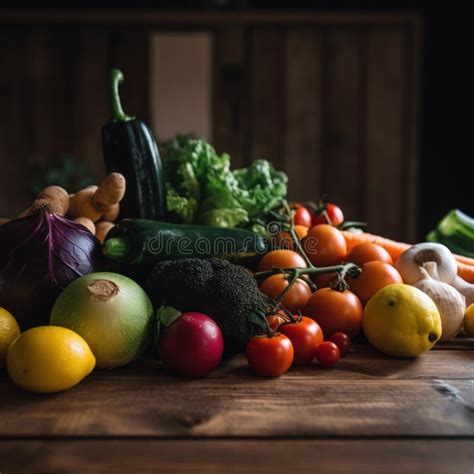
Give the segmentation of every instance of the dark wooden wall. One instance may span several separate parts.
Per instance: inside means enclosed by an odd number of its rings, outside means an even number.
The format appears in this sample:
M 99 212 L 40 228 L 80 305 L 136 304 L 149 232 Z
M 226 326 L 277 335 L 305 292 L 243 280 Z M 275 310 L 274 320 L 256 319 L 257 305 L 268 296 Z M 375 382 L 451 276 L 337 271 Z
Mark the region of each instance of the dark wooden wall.
M 396 238 L 410 240 L 416 238 L 417 182 L 418 23 L 412 18 L 377 21 L 377 17 L 344 17 L 342 22 L 337 15 L 320 23 L 317 18 L 287 24 L 279 19 L 264 21 L 203 21 L 198 25 L 214 32 L 213 116 L 215 145 L 218 150 L 230 152 L 236 166 L 244 165 L 258 157 L 268 158 L 288 173 L 290 180 L 290 197 L 297 199 L 316 199 L 324 192 L 342 206 L 348 218 L 369 221 L 371 230 Z M 87 162 L 96 178 L 103 174 L 100 146 L 100 129 L 108 118 L 106 73 L 112 64 L 128 72 L 123 94 L 128 108 L 145 120 L 149 116 L 147 28 L 128 29 L 105 26 L 76 25 L 47 28 L 35 26 L 1 30 L 0 37 L 0 215 L 11 215 L 27 205 L 21 186 L 32 163 L 44 163 L 56 154 L 67 152 Z M 175 20 L 173 28 L 197 27 Z
M 101 128 L 109 117 L 107 77 L 109 68 L 112 64 L 127 70 L 138 68 L 141 74 L 129 74 L 127 87 L 123 91 L 124 99 L 137 114 L 147 119 L 148 115 L 148 33 L 132 31 L 124 33 L 99 29 L 49 29 L 43 28 L 17 29 L 3 29 L 0 35 L 0 152 L 0 214 L 11 216 L 29 205 L 26 184 L 30 170 L 37 165 L 44 165 L 61 155 L 70 154 L 86 165 L 93 177 L 99 179 L 104 173 L 101 152 Z
M 418 49 L 415 32 L 410 26 L 354 25 L 316 27 L 261 27 L 218 31 L 216 38 L 216 84 L 214 141 L 218 149 L 228 149 L 238 164 L 245 164 L 256 157 L 268 157 L 288 173 L 290 180 L 290 196 L 296 199 L 316 199 L 325 192 L 345 210 L 347 218 L 368 220 L 371 230 L 396 238 L 413 239 L 416 234 L 415 216 L 417 207 L 416 105 L 418 101 L 418 82 L 415 62 Z

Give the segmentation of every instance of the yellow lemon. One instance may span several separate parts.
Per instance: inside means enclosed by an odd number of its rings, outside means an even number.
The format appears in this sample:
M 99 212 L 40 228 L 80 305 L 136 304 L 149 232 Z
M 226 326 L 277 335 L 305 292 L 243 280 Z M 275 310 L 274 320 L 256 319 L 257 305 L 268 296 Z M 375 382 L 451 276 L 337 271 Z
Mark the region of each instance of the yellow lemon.
M 435 304 L 430 297 L 417 288 L 403 284 L 392 284 L 380 290 L 370 299 L 365 308 L 363 320 L 363 327 L 366 337 L 372 345 L 381 351 L 389 355 L 401 357 L 414 357 L 432 348 L 441 336 L 442 330 L 440 314 Z
M 13 316 L 13 315 L 3 308 L 0 307 L 0 368 L 5 365 L 6 356 L 8 349 L 10 345 L 13 341 L 20 333 L 20 329 L 17 322 Z
M 61 391 L 71 388 L 88 375 L 95 367 L 95 357 L 84 339 L 72 330 L 55 326 L 39 326 L 26 331 L 19 336 L 11 345 L 7 354 L 7 367 L 9 375 L 16 384 L 27 391 L 42 393 L 49 393 Z
M 473 337 L 474 337 L 474 303 L 467 308 L 465 312 L 464 325 L 464 329 L 468 336 Z

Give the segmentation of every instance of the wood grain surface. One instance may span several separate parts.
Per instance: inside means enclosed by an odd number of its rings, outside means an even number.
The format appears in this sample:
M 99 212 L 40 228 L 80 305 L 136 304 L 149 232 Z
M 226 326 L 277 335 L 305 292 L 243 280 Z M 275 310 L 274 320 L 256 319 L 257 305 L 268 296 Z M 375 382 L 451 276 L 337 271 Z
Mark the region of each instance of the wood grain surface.
M 184 440 L 179 442 L 171 440 L 125 440 L 70 441 L 66 440 L 31 441 L 8 441 L 0 444 L 0 468 L 4 474 L 20 474 L 35 472 L 54 474 L 89 473 L 187 473 L 310 473 L 395 474 L 417 474 L 424 472 L 431 474 L 472 474 L 472 465 L 474 461 L 474 451 L 470 440 L 263 440 Z
M 239 356 L 225 362 L 207 378 L 193 381 L 177 379 L 166 374 L 159 363 L 148 357 L 129 366 L 111 371 L 96 371 L 71 391 L 50 395 L 32 395 L 15 388 L 4 372 L 0 377 L 0 472 L 103 472 L 138 469 L 142 472 L 276 472 L 291 471 L 346 472 L 421 472 L 448 473 L 451 460 L 456 458 L 456 473 L 472 473 L 474 426 L 474 339 L 459 338 L 444 344 L 416 359 L 399 359 L 386 357 L 361 342 L 331 371 L 316 366 L 296 368 L 278 379 L 262 379 L 251 374 L 243 357 Z

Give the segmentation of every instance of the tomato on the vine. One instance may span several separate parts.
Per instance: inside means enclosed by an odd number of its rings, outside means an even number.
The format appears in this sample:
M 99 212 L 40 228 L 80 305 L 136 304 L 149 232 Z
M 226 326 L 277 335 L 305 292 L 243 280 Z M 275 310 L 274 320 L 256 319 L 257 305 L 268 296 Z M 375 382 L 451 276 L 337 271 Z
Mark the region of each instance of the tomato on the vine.
M 323 341 L 323 333 L 320 327 L 313 319 L 303 316 L 302 316 L 300 320 L 294 323 L 288 323 L 280 326 L 279 331 L 290 339 L 293 345 L 294 351 L 294 364 L 301 365 L 306 365 L 311 363 L 314 359 L 316 355 L 316 349 Z
M 294 251 L 286 249 L 278 249 L 269 252 L 262 257 L 257 267 L 258 272 L 270 270 L 274 267 L 281 267 L 294 268 L 299 267 L 306 268 L 307 264 L 301 255 Z
M 364 306 L 369 301 L 371 297 L 381 289 L 391 284 L 399 283 L 403 283 L 402 277 L 396 269 L 391 265 L 387 263 L 379 261 L 372 261 L 362 265 L 362 274 L 355 278 L 348 277 L 347 281 L 350 287 L 351 291 L 357 295 Z
M 303 280 L 298 278 L 283 298 L 282 303 L 290 312 L 295 313 L 304 306 L 312 294 L 310 286 Z M 260 291 L 272 299 L 277 299 L 287 286 L 289 283 L 283 274 L 279 273 L 268 277 L 260 284 Z
M 337 332 L 333 334 L 332 334 L 329 340 L 338 346 L 341 356 L 344 356 L 350 350 L 351 346 L 351 341 L 349 337 L 345 333 L 341 332 Z
M 351 249 L 347 255 L 346 260 L 355 264 L 360 265 L 373 261 L 381 261 L 389 264 L 393 264 L 393 260 L 387 250 L 381 246 L 371 242 L 367 242 L 360 244 L 356 245 Z
M 322 367 L 329 368 L 335 366 L 338 362 L 341 355 L 338 346 L 334 343 L 330 341 L 326 341 L 319 345 L 316 351 L 316 358 L 318 362 Z
M 312 227 L 305 238 L 302 242 L 302 247 L 312 264 L 318 267 L 337 265 L 345 259 L 347 252 L 347 245 L 344 237 L 341 231 L 335 227 L 325 224 Z
M 294 355 L 293 345 L 288 337 L 282 334 L 276 334 L 270 337 L 265 335 L 252 337 L 247 344 L 246 349 L 246 357 L 249 365 L 252 371 L 259 375 L 270 377 L 277 377 L 285 373 L 290 367 L 293 361 Z
M 346 290 L 342 292 L 329 288 L 322 288 L 313 293 L 303 308 L 302 312 L 316 321 L 322 329 L 326 338 L 328 338 L 336 332 L 344 332 L 350 337 L 354 337 L 358 335 L 361 329 L 363 310 L 362 305 L 358 297 L 350 291 Z

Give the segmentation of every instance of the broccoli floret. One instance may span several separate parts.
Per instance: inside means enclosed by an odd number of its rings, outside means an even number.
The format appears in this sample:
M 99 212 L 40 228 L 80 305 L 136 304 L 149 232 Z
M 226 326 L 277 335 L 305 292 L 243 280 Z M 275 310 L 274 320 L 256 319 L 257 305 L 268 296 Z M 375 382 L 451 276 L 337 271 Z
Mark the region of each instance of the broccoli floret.
M 149 274 L 146 285 L 147 291 L 156 309 L 164 303 L 173 306 L 182 311 L 195 311 L 204 313 L 213 318 L 219 326 L 223 335 L 225 347 L 225 354 L 229 355 L 243 351 L 249 338 L 254 334 L 258 326 L 265 327 L 264 313 L 268 303 L 267 298 L 261 293 L 255 280 L 248 270 L 243 267 L 218 258 L 204 260 L 191 258 L 182 260 L 161 262 Z

